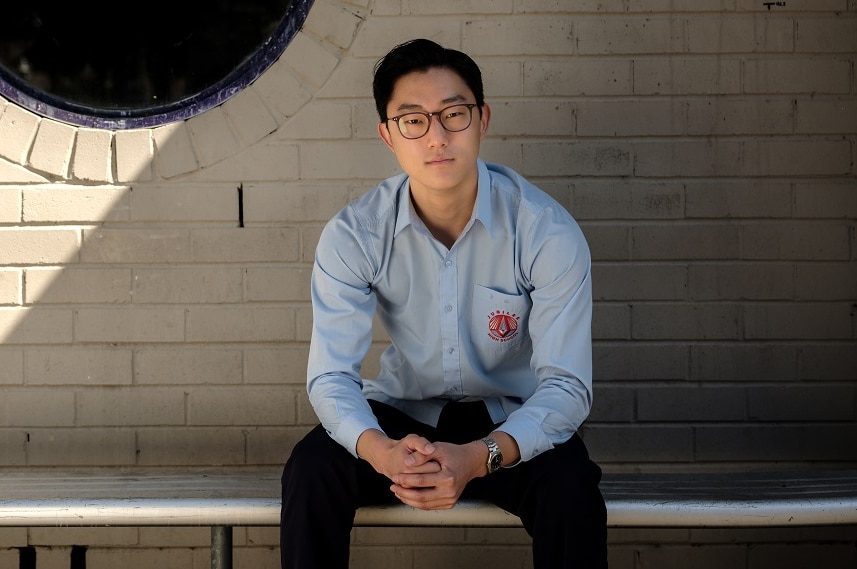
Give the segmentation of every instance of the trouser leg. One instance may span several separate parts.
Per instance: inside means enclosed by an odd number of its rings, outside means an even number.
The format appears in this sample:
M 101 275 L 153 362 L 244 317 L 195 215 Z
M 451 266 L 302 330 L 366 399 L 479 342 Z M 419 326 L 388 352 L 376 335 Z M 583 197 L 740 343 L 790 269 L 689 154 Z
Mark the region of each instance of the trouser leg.
M 482 497 L 519 516 L 524 526 L 533 539 L 533 560 L 535 569 L 607 568 L 607 544 L 606 507 L 598 486 L 601 476 L 601 469 L 590 460 L 583 442 L 576 434 L 571 440 L 513 468 L 503 469 L 490 476 L 474 481 L 466 494 Z

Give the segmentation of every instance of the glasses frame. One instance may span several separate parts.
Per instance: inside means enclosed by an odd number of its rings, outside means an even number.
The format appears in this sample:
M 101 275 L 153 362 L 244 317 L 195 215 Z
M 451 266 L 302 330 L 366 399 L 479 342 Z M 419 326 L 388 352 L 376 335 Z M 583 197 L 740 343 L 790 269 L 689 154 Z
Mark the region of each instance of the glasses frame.
M 461 106 L 467 108 L 469 113 L 469 120 L 467 125 L 461 129 L 453 130 L 448 128 L 440 117 L 438 121 L 446 132 L 462 132 L 472 125 L 473 114 L 472 112 L 474 107 L 478 107 L 477 103 L 458 103 L 445 107 L 439 111 L 429 112 L 412 111 L 392 117 L 388 117 L 384 122 L 393 121 L 396 123 L 398 132 L 407 140 L 417 140 L 425 136 L 431 129 L 432 116 L 440 116 L 446 111 L 452 108 Z M 427 117 L 427 124 L 426 131 L 421 135 L 417 137 L 411 138 L 405 135 L 399 123 L 400 118 L 414 114 L 418 114 Z

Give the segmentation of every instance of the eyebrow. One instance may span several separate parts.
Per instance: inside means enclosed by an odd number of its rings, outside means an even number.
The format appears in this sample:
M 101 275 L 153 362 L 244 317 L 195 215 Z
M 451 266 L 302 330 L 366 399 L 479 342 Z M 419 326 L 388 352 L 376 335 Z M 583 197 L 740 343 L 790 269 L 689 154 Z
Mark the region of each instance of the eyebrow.
M 442 100 L 440 104 L 445 105 L 467 100 L 464 96 L 459 94 Z M 403 103 L 397 107 L 396 111 L 424 109 L 424 106 L 417 104 L 413 104 Z

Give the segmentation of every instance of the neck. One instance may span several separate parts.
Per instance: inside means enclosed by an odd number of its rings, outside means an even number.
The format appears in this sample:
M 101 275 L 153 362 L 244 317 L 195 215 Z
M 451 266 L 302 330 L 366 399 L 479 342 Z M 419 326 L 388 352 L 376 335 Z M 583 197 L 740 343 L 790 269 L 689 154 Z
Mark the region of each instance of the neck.
M 417 213 L 433 236 L 450 249 L 466 226 L 471 217 L 475 202 L 476 192 L 475 187 L 472 192 L 447 196 L 428 195 L 416 196 L 412 193 L 412 202 Z

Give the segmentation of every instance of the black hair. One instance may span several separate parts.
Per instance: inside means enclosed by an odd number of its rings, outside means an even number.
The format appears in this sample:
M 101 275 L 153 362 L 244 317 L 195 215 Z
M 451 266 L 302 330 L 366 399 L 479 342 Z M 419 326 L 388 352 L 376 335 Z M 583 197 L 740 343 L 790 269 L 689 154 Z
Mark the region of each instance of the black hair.
M 484 96 L 481 72 L 478 66 L 472 58 L 464 53 L 456 50 L 445 48 L 428 39 L 414 39 L 396 46 L 376 63 L 374 70 L 373 93 L 377 112 L 382 123 L 387 119 L 386 108 L 392 96 L 396 81 L 408 73 L 426 71 L 432 68 L 446 68 L 458 74 L 474 94 L 477 106 L 481 110 L 484 104 Z

